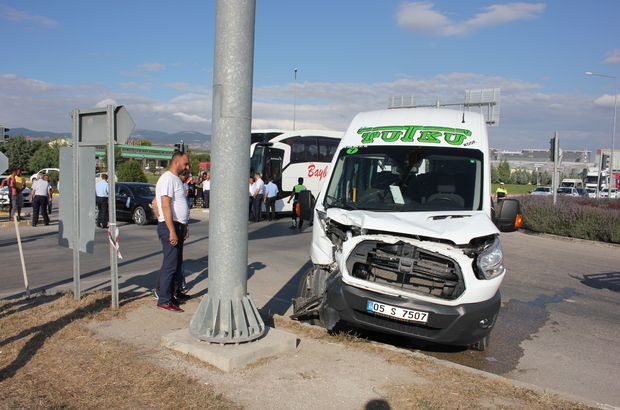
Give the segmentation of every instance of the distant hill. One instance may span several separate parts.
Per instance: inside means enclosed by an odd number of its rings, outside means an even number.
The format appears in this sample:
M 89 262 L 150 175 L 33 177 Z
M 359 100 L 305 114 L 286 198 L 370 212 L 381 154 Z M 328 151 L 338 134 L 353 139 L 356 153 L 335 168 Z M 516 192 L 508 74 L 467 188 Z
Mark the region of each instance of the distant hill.
M 164 132 L 152 130 L 135 129 L 129 138 L 150 140 L 154 145 L 161 146 L 173 145 L 181 141 L 193 148 L 206 149 L 210 149 L 211 143 L 211 136 L 194 131 L 183 131 L 172 134 Z M 16 137 L 21 133 L 25 138 L 39 139 L 50 141 L 56 138 L 70 138 L 72 133 L 57 133 L 46 131 L 36 131 L 25 128 L 11 128 L 7 134 L 11 137 Z

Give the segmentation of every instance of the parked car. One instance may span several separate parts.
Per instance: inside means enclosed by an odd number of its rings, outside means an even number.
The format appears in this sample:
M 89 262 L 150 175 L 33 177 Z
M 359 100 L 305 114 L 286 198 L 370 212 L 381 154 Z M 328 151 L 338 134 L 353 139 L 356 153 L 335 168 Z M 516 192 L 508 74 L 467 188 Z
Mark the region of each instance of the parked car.
M 0 205 L 4 205 L 8 206 L 10 203 L 9 186 L 5 186 L 0 189 Z M 31 192 L 30 188 L 26 187 L 22 192 L 24 206 L 31 206 Z M 8 179 L 8 176 L 4 175 L 0 177 L 0 185 L 4 180 Z
M 617 188 L 613 188 L 609 189 L 605 188 L 600 191 L 600 197 L 603 198 L 616 198 L 620 197 L 620 190 Z
M 585 197 L 588 197 L 589 195 L 589 194 L 586 188 L 576 188 L 577 192 L 578 190 L 579 196 Z
M 34 182 L 35 179 L 37 174 L 41 174 L 42 177 L 47 174 L 51 172 L 59 172 L 61 171 L 57 168 L 46 168 L 39 170 L 37 173 L 33 174 L 30 178 L 31 182 Z
M 552 195 L 553 193 L 551 187 L 542 186 L 541 186 L 536 187 L 532 192 L 531 190 L 531 195 Z
M 586 188 L 588 198 L 596 198 L 596 196 L 597 192 L 595 188 Z
M 161 166 L 155 166 L 154 168 L 157 170 L 162 170 L 165 168 Z M 146 166 L 145 169 L 145 170 L 149 170 L 150 168 L 150 164 Z
M 559 195 L 574 196 L 580 196 L 579 193 L 576 188 L 572 187 L 559 187 L 557 191 L 558 196 Z
M 151 222 L 155 222 L 157 219 L 154 214 L 152 205 L 152 201 L 155 196 L 155 185 L 146 183 L 129 182 L 115 183 L 116 211 L 116 219 L 123 220 L 131 219 L 138 225 L 145 225 Z M 95 215 L 98 215 L 98 207 L 96 207 Z

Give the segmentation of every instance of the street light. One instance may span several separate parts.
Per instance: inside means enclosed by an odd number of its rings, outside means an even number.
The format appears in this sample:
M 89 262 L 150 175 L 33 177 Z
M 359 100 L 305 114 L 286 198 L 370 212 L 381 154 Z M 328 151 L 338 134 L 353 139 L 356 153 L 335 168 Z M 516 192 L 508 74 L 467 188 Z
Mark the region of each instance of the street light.
M 295 129 L 296 115 L 296 82 L 297 68 L 295 68 L 294 71 L 294 76 L 295 80 L 294 87 L 294 110 L 293 127 L 293 132 L 296 128 Z
M 612 135 L 612 139 L 610 159 L 609 173 L 608 188 L 608 192 L 611 198 L 611 185 L 612 175 L 614 164 L 615 135 L 616 131 L 616 115 L 618 88 L 618 77 L 616 76 L 597 74 L 590 72 L 586 72 L 585 75 L 592 75 L 611 78 L 615 79 L 614 109 L 613 130 Z

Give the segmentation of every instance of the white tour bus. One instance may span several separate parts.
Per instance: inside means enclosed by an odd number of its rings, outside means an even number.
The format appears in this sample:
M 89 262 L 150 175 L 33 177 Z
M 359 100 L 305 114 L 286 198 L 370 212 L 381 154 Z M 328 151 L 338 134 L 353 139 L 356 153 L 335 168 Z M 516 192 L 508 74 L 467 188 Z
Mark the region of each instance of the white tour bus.
M 276 212 L 290 212 L 293 204 L 287 202 L 293 188 L 298 182 L 298 177 L 304 177 L 304 186 L 316 196 L 325 181 L 329 165 L 343 136 L 343 132 L 316 130 L 301 130 L 293 131 L 271 130 L 257 130 L 252 132 L 250 154 L 250 172 L 251 176 L 258 172 L 266 183 L 272 176 L 280 191 L 276 205 Z

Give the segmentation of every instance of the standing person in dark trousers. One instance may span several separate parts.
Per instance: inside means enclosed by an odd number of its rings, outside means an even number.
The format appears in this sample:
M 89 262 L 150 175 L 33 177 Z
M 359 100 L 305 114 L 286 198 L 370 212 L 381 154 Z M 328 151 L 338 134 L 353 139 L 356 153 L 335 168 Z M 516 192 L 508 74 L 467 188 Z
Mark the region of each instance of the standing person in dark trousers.
M 194 205 L 196 190 L 196 186 L 193 178 L 189 177 L 187 184 L 187 195 L 189 204 L 189 208 L 191 209 L 195 206 Z
M 48 200 L 48 215 L 52 213 L 52 207 L 53 193 L 54 189 L 52 184 L 49 180 L 49 175 L 46 174 L 43 178 L 48 184 L 48 193 L 49 191 Z
M 252 223 L 253 219 L 253 198 L 255 182 L 253 177 L 250 177 L 249 180 L 249 219 Z
M 102 179 L 96 183 L 95 187 L 96 195 L 96 204 L 98 208 L 98 213 L 97 218 L 96 225 L 101 228 L 107 228 L 109 217 L 108 205 L 109 191 L 108 174 L 102 174 Z
M 156 204 L 159 212 L 157 232 L 162 245 L 163 260 L 159 275 L 159 285 L 157 291 L 158 297 L 157 308 L 173 312 L 184 312 L 179 306 L 185 303 L 180 297 L 186 299 L 191 297 L 179 293 L 175 294 L 175 283 L 179 283 L 182 275 L 183 255 L 183 247 L 184 241 L 188 234 L 189 209 L 184 188 L 179 175 L 189 171 L 189 159 L 186 153 L 176 152 L 172 156 L 170 169 L 159 178 L 156 187 Z
M 302 229 L 303 221 L 300 217 L 298 225 L 297 223 L 297 218 L 298 216 L 296 212 L 296 205 L 298 201 L 299 192 L 307 189 L 303 184 L 303 178 L 299 176 L 298 180 L 298 184 L 294 186 L 291 195 L 288 200 L 288 204 L 294 198 L 292 213 L 292 226 L 288 229 L 293 229 L 297 227 L 298 229 Z
M 203 195 L 204 204 L 204 208 L 209 208 L 210 196 L 210 175 L 208 172 L 205 176 L 205 178 L 202 183 Z
M 21 176 L 21 168 L 16 168 L 11 174 L 7 180 L 7 184 L 9 188 L 10 202 L 10 219 L 14 221 L 14 216 L 17 215 L 17 220 L 21 220 L 21 209 L 23 206 L 23 196 L 22 192 L 25 187 L 25 185 Z
M 260 222 L 262 217 L 262 208 L 264 193 L 264 187 L 265 189 L 264 183 L 259 173 L 255 173 L 255 178 L 253 198 L 254 198 L 252 203 L 254 215 L 253 213 L 253 220 L 256 222 Z
M 268 220 L 271 221 L 276 219 L 276 209 L 275 205 L 279 191 L 277 185 L 273 181 L 273 177 L 268 177 L 268 183 L 265 187 L 264 201 L 266 205 L 266 212 Z
M 31 187 L 31 194 L 33 199 L 32 203 L 33 213 L 32 226 L 34 227 L 37 225 L 40 211 L 42 211 L 44 221 L 44 225 L 49 225 L 49 218 L 47 210 L 47 203 L 49 192 L 49 183 L 42 179 L 39 173 L 36 180 Z

